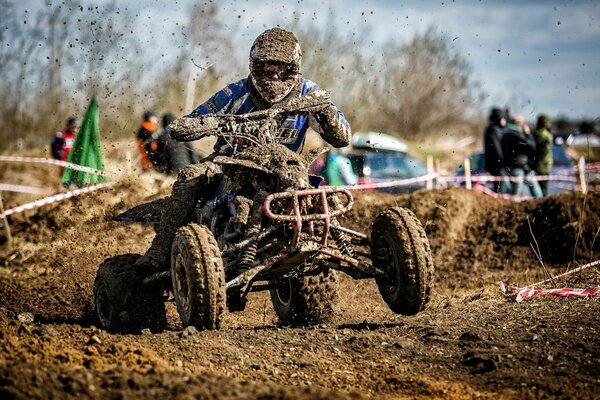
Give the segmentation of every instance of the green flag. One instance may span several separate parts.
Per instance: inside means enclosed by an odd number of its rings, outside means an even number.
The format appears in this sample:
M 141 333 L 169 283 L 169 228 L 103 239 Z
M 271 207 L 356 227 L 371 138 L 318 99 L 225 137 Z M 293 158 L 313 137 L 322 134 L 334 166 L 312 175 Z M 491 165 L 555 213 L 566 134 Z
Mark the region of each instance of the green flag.
M 80 129 L 76 137 L 71 150 L 68 156 L 67 161 L 71 163 L 104 171 L 104 162 L 102 152 L 100 145 L 99 126 L 99 117 L 97 101 L 94 96 L 90 103 L 82 121 Z M 102 182 L 106 180 L 106 176 L 96 175 L 91 173 L 73 170 L 69 168 L 65 168 L 61 178 L 61 183 L 67 187 L 72 183 L 79 187 Z

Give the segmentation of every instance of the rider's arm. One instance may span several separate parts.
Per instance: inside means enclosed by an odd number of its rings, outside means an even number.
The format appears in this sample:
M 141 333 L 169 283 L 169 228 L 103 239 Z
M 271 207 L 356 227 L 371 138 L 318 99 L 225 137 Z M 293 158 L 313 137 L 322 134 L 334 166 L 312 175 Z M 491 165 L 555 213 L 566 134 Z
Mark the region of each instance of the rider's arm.
M 232 83 L 220 90 L 189 114 L 184 117 L 193 118 L 208 114 L 227 114 L 232 113 L 232 108 L 240 99 L 244 94 L 244 80 Z
M 193 111 L 184 117 L 187 118 L 195 118 L 202 115 L 213 114 L 228 114 L 233 112 L 232 108 L 238 105 L 242 105 L 245 95 L 250 95 L 244 89 L 244 80 L 243 80 L 230 84 L 216 93 L 204 103 L 200 105 Z M 215 152 L 219 152 L 223 151 L 225 147 L 229 146 L 227 142 L 222 137 L 218 137 L 213 149 Z
M 335 106 L 333 102 L 330 102 L 328 107 L 314 116 L 309 118 L 309 123 L 312 129 L 319 133 L 326 142 L 337 148 L 349 146 L 351 138 L 351 128 L 343 113 Z M 314 82 L 307 81 L 303 88 L 303 96 L 319 88 Z
M 330 103 L 330 106 L 324 110 L 324 112 L 316 114 L 313 122 L 313 118 L 309 119 L 309 123 L 314 123 L 310 126 L 317 131 L 321 135 L 323 139 L 334 147 L 338 148 L 347 146 L 350 144 L 351 136 L 351 128 L 343 113 L 335 107 L 334 103 Z M 317 126 L 313 126 L 315 121 Z

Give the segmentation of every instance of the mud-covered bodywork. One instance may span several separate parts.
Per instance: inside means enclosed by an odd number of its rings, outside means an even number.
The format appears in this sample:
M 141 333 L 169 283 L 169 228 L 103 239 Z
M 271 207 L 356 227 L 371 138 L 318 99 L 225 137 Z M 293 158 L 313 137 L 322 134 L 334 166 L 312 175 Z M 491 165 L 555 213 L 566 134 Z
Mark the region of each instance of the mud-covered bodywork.
M 228 168 L 242 167 L 252 169 L 276 177 L 279 187 L 287 190 L 294 189 L 305 189 L 310 187 L 310 184 L 307 173 L 310 165 L 305 157 L 291 151 L 284 146 L 277 144 L 269 144 L 255 148 L 250 148 L 236 154 L 235 157 L 229 156 L 218 156 L 212 161 L 222 166 L 226 175 Z

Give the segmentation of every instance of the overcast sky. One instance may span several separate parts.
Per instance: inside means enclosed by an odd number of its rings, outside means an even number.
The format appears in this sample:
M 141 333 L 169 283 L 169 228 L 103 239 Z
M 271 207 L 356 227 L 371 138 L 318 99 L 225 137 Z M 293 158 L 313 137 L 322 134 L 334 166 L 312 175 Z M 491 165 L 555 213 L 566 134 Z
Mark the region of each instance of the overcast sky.
M 339 28 L 350 32 L 358 32 L 365 27 L 371 27 L 372 40 L 378 45 L 390 40 L 404 41 L 432 26 L 451 38 L 453 43 L 466 57 L 473 67 L 474 76 L 488 96 L 482 109 L 494 105 L 510 105 L 514 111 L 532 119 L 539 112 L 546 112 L 553 116 L 562 115 L 593 118 L 600 118 L 600 1 L 450 1 L 401 1 L 387 0 L 373 1 L 339 0 L 328 1 L 314 0 L 294 1 L 243 0 L 219 2 L 220 17 L 228 29 L 235 32 L 240 53 L 245 57 L 254 38 L 264 29 L 279 24 L 285 27 L 297 18 L 325 24 L 331 12 Z M 190 6 L 195 0 L 146 0 L 135 2 L 118 0 L 117 4 L 140 10 L 140 21 L 144 26 L 135 32 L 155 38 L 159 47 L 161 37 L 169 35 L 178 23 L 185 23 Z M 45 2 L 37 0 L 23 0 L 19 3 L 30 10 L 44 6 Z
M 532 116 L 540 112 L 573 116 L 600 117 L 600 1 L 409 1 L 357 1 L 349 0 L 329 1 L 309 0 L 299 2 L 302 12 L 325 23 L 327 12 L 332 9 L 341 29 L 356 30 L 365 24 L 373 27 L 373 40 L 380 43 L 390 40 L 404 40 L 432 26 L 453 39 L 453 44 L 465 54 L 488 97 L 486 106 L 493 104 L 511 104 L 519 112 Z M 240 33 L 247 35 L 246 46 L 265 26 L 269 27 L 282 18 L 290 22 L 298 9 L 296 1 L 285 7 L 278 1 L 257 1 L 227 2 L 223 14 L 240 15 Z

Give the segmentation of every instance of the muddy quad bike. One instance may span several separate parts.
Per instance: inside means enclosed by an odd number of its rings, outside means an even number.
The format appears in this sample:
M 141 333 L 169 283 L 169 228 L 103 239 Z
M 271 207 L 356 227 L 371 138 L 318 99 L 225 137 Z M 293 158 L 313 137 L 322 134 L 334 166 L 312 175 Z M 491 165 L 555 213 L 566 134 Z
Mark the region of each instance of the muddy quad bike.
M 420 223 L 410 210 L 398 207 L 391 208 L 375 217 L 370 236 L 342 226 L 337 220 L 353 206 L 352 194 L 344 187 L 319 187 L 320 178 L 308 175 L 309 166 L 323 150 L 313 151 L 303 156 L 286 149 L 280 127 L 287 115 L 312 114 L 329 102 L 326 98 L 304 96 L 303 100 L 280 109 L 260 111 L 244 115 L 207 115 L 191 119 L 182 117 L 169 127 L 175 140 L 188 141 L 217 136 L 227 151 L 212 158 L 212 162 L 221 166 L 224 175 L 214 196 L 200 200 L 196 206 L 194 220 L 177 231 L 172 245 L 170 269 L 135 281 L 131 268 L 136 256 L 128 255 L 108 259 L 99 269 L 95 284 L 95 301 L 99 319 L 104 328 L 114 330 L 148 328 L 159 329 L 164 326 L 164 294 L 172 291 L 182 323 L 204 329 L 219 329 L 226 306 L 230 311 L 243 311 L 250 292 L 269 290 L 274 309 L 283 326 L 293 326 L 326 322 L 336 314 L 338 270 L 356 279 L 374 278 L 385 301 L 394 312 L 411 316 L 424 309 L 429 300 L 433 271 L 432 257 L 428 240 Z M 135 207 L 115 218 L 120 221 L 157 222 L 161 207 L 168 203 L 165 199 Z

